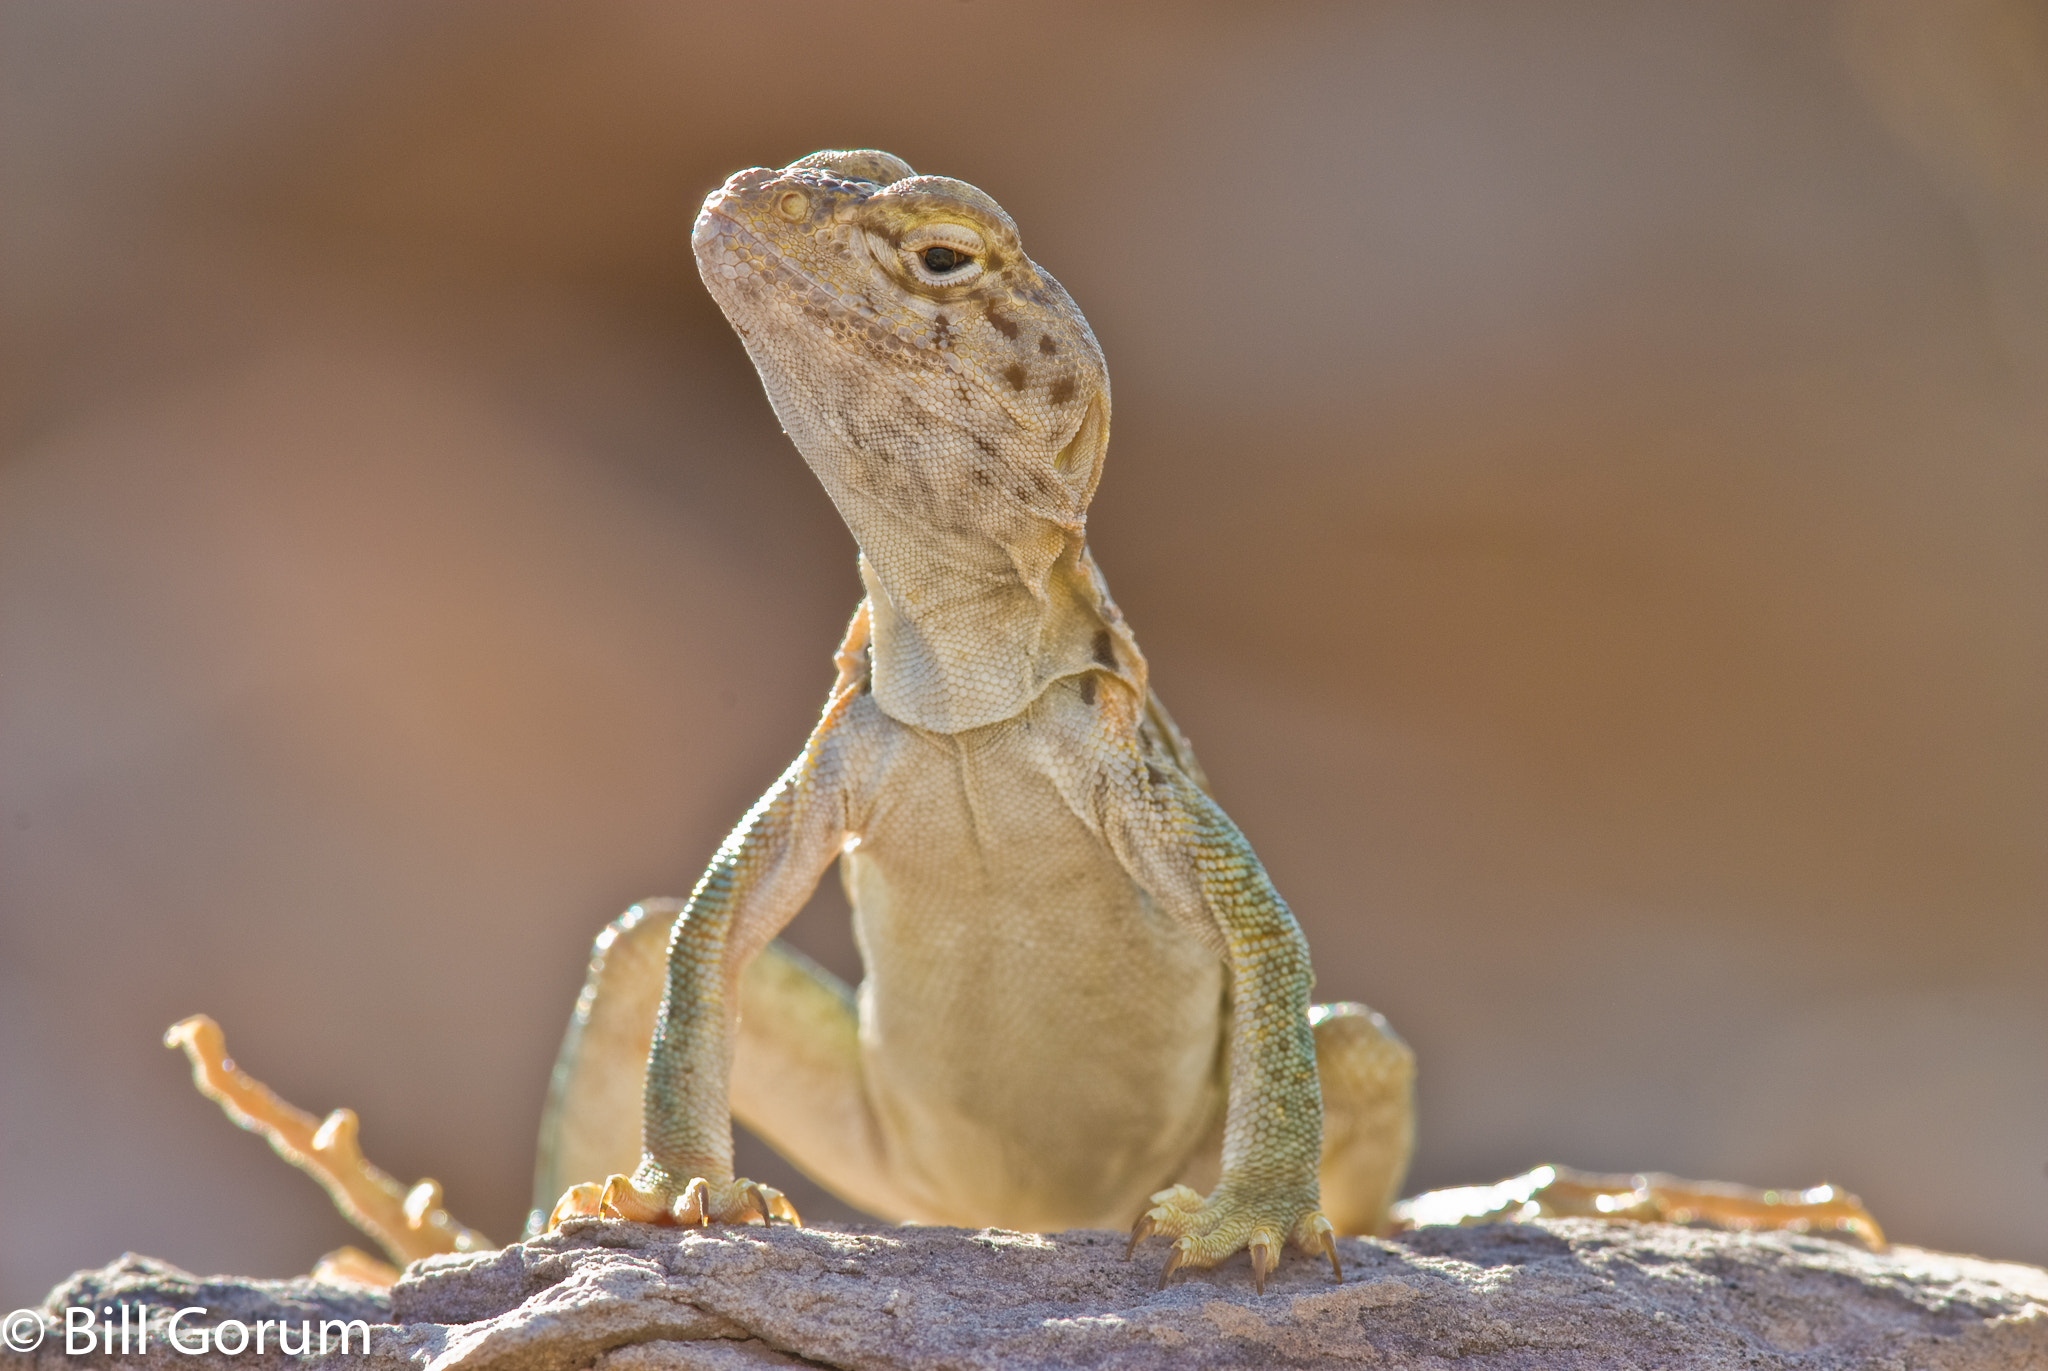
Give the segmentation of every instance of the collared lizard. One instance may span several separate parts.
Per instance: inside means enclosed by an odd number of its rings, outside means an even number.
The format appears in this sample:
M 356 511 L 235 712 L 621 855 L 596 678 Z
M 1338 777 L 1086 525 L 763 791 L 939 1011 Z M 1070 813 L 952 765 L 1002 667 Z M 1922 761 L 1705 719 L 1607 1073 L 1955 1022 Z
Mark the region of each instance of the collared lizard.
M 534 1227 L 582 1214 L 691 1225 L 796 1217 L 781 1193 L 734 1174 L 731 1123 L 735 1115 L 825 1187 L 883 1219 L 1048 1231 L 1137 1223 L 1131 1239 L 1168 1238 L 1166 1275 L 1246 1251 L 1260 1286 L 1288 1242 L 1339 1264 L 1333 1234 L 1382 1231 L 1413 1141 L 1413 1056 L 1379 1016 L 1359 1004 L 1310 1005 L 1310 954 L 1300 929 L 1149 684 L 1146 662 L 1085 544 L 1085 513 L 1102 472 L 1110 425 L 1110 385 L 1098 341 L 1064 289 L 1024 254 L 1014 222 L 986 193 L 876 151 L 847 151 L 737 173 L 707 199 L 692 236 L 702 278 L 753 358 L 779 419 L 855 534 L 864 589 L 821 720 L 795 761 L 724 842 L 688 901 L 639 905 L 602 934 L 557 1067 L 542 1131 Z M 1589 1188 L 1555 1175 L 1407 1213 L 1409 1219 L 1540 1212 L 1540 1190 L 1598 1213 L 1672 1214 L 1860 1228 L 1854 1199 L 1683 1189 L 1623 1177 Z M 857 993 L 773 940 L 836 860 L 849 895 L 866 975 Z M 473 1246 L 421 1188 L 409 1197 L 378 1171 L 366 1189 L 345 1177 L 329 1187 L 369 1196 L 384 1229 L 435 1230 L 420 1242 Z M 286 1154 L 317 1172 L 373 1171 L 352 1151 L 327 1165 L 303 1115 Z M 247 1120 L 264 1107 L 215 1063 L 210 1087 Z
M 644 1157 L 631 1173 L 571 1195 L 561 1209 L 686 1222 L 738 1220 L 776 1208 L 778 1197 L 733 1175 L 728 1106 L 802 1168 L 864 1208 L 890 1218 L 1043 1230 L 1130 1223 L 1174 1239 L 1170 1263 L 1209 1265 L 1247 1246 L 1261 1281 L 1286 1242 L 1336 1258 L 1323 1191 L 1347 1228 L 1377 1227 L 1408 1160 L 1410 1055 L 1359 1006 L 1309 1007 L 1309 949 L 1242 835 L 1208 795 L 1189 748 L 1149 687 L 1145 660 L 1085 544 L 1085 516 L 1108 446 L 1111 389 L 1098 342 L 1066 292 L 1024 254 L 1012 219 L 982 191 L 873 151 L 815 154 L 781 170 L 741 171 L 708 199 L 692 234 L 701 275 L 758 366 L 777 415 L 856 536 L 865 588 L 821 722 L 797 760 L 727 840 L 675 924 L 646 1076 Z M 866 975 L 859 997 L 768 945 L 836 859 L 851 899 Z M 1325 1081 L 1369 1079 L 1368 1128 L 1341 1132 L 1321 1174 Z M 586 1048 L 570 1044 L 546 1137 L 579 1126 Z M 579 1182 L 582 1157 L 548 1141 L 554 1179 Z M 587 993 L 594 1016 L 613 989 L 601 964 Z

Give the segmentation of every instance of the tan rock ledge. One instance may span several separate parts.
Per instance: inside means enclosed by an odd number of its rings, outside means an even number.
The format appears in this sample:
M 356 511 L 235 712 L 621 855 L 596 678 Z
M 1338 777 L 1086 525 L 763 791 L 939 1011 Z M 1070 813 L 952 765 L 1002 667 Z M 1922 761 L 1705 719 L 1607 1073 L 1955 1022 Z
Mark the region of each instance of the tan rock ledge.
M 463 1368 L 467 1371 L 657 1371 L 664 1368 L 1055 1368 L 1391 1367 L 1532 1368 L 2048 1368 L 2048 1270 L 1904 1248 L 1877 1255 L 1833 1239 L 1574 1220 L 1413 1232 L 1388 1241 L 1344 1240 L 1342 1284 L 1320 1263 L 1291 1253 L 1262 1296 L 1254 1296 L 1244 1258 L 1156 1289 L 1157 1251 L 1126 1263 L 1121 1235 L 1083 1230 L 1050 1237 L 941 1228 L 668 1229 L 586 1219 L 548 1237 L 495 1252 L 437 1257 L 415 1264 L 388 1296 L 345 1285 L 200 1278 L 136 1256 L 72 1278 L 49 1297 L 50 1331 L 33 1353 L 0 1353 L 0 1368 L 177 1367 Z M 302 1321 L 364 1319 L 371 1352 L 281 1357 L 272 1331 L 264 1352 L 184 1354 L 165 1345 L 166 1311 L 198 1304 L 211 1312 L 182 1326 L 285 1319 L 296 1342 Z M 149 1304 L 153 1337 L 148 1352 L 67 1354 L 63 1308 Z

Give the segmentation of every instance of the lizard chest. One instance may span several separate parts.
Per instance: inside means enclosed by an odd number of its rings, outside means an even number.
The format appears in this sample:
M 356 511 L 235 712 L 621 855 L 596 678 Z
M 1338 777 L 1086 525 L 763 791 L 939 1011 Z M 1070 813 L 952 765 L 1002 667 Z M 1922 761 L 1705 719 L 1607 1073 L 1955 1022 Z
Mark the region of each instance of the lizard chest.
M 925 1181 L 937 1214 L 962 1222 L 973 1210 L 943 1206 L 948 1196 L 1010 1185 L 1023 1197 L 1069 1197 L 1076 1211 L 1044 1215 L 1045 1221 L 1083 1221 L 1169 1179 L 1210 1123 L 1220 1097 L 1220 1053 L 1225 1019 L 1224 969 L 1214 953 L 1153 904 L 1098 835 L 1070 807 L 1030 743 L 1028 720 L 964 734 L 907 736 L 893 754 L 858 843 L 841 861 L 866 974 L 860 992 L 861 1038 L 871 1102 L 898 1155 Z

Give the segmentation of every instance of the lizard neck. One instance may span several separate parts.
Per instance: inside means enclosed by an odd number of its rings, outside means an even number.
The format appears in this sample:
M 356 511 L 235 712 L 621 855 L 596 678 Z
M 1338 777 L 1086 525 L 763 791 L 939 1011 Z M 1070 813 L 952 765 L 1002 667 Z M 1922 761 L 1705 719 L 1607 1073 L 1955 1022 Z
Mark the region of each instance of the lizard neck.
M 956 733 L 1019 716 L 1056 681 L 1088 671 L 1106 671 L 1123 678 L 1142 699 L 1146 677 L 1145 662 L 1077 531 L 1047 524 L 1044 537 L 1022 546 L 965 533 L 930 533 L 914 538 L 863 538 L 860 569 L 869 600 L 871 669 L 875 701 L 886 714 L 906 724 L 938 733 Z

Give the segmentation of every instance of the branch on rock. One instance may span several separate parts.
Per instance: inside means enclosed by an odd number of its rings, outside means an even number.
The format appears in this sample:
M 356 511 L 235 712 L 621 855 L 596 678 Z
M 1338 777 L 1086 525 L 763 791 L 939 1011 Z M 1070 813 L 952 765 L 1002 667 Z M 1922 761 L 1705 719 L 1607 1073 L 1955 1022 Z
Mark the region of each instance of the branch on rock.
M 226 1053 L 223 1031 L 210 1017 L 197 1014 L 166 1031 L 165 1046 L 181 1048 L 192 1065 L 195 1088 L 217 1103 L 238 1126 L 263 1135 L 280 1156 L 318 1181 L 345 1217 L 378 1242 L 398 1266 L 435 1254 L 489 1250 L 495 1246 L 487 1237 L 459 1223 L 443 1208 L 441 1186 L 430 1178 L 408 1188 L 366 1159 L 359 1148 L 357 1117 L 348 1109 L 336 1109 L 322 1121 L 290 1104 L 237 1066 Z M 389 1285 L 399 1273 L 356 1249 L 345 1248 L 323 1259 L 323 1268 L 360 1283 Z

